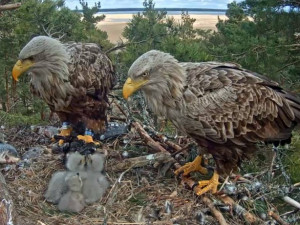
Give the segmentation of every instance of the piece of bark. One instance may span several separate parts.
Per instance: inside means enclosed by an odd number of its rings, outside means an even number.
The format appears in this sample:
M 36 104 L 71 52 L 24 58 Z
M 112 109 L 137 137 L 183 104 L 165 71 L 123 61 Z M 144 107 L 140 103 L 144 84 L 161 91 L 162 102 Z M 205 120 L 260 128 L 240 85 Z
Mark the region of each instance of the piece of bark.
M 269 211 L 268 214 L 270 216 L 275 220 L 281 225 L 288 225 L 290 224 L 286 222 L 281 219 L 280 216 L 273 211 Z
M 219 197 L 226 205 L 230 205 L 237 215 L 242 215 L 245 221 L 249 224 L 253 224 L 262 223 L 262 221 L 257 217 L 253 214 L 249 212 L 244 208 L 238 204 L 231 198 L 228 196 L 223 196 L 223 195 Z
M 112 165 L 112 166 L 111 170 L 116 172 L 121 171 L 123 171 L 129 168 L 133 168 L 140 167 L 153 164 L 156 163 L 165 163 L 171 161 L 175 162 L 175 160 L 174 159 L 170 157 L 170 155 L 164 152 L 160 152 L 158 153 L 152 154 L 143 156 L 126 159 L 122 160 L 120 163 Z
M 11 197 L 7 188 L 7 183 L 6 185 L 5 179 L 1 172 L 0 173 L 0 225 L 13 225 L 16 219 L 16 214 L 14 209 L 12 197 Z
M 204 196 L 202 199 L 203 203 L 209 208 L 211 212 L 218 221 L 220 225 L 227 225 L 227 223 L 221 212 L 217 210 L 212 201 L 208 198 Z
M 14 3 L 12 4 L 0 5 L 0 12 L 3 11 L 9 10 L 13 10 L 19 8 L 21 5 L 21 3 Z

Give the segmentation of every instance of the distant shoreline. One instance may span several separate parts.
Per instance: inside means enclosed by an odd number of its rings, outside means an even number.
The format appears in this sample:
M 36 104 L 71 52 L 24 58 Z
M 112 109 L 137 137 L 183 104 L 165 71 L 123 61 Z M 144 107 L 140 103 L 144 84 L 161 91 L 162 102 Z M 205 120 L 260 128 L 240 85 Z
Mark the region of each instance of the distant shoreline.
M 186 11 L 191 15 L 225 15 L 226 12 L 220 11 Z M 99 12 L 95 14 L 98 15 L 103 15 L 101 14 L 108 15 L 125 14 L 135 14 L 144 12 L 142 11 L 111 11 L 109 12 Z M 181 15 L 183 11 L 167 11 L 167 15 Z M 185 10 L 184 12 L 186 12 Z
M 159 11 L 176 12 L 181 12 L 183 11 L 203 13 L 210 13 L 215 12 L 225 14 L 225 13 L 227 9 L 220 9 L 202 8 L 156 8 L 154 9 Z M 129 12 L 140 12 L 145 11 L 145 8 L 108 8 L 106 9 L 99 9 L 98 13 L 109 12 L 111 13 L 116 12 L 120 13 Z M 75 10 L 73 11 L 82 12 L 82 10 L 81 10 Z
M 132 18 L 134 14 L 133 12 L 125 14 L 121 13 L 119 14 L 113 13 L 105 13 L 106 18 L 102 21 L 97 23 L 97 27 L 102 30 L 107 32 L 109 40 L 114 43 L 116 43 L 122 39 L 124 40 L 124 37 L 122 37 L 122 33 L 127 24 Z M 206 30 L 210 29 L 212 30 L 216 30 L 216 25 L 218 21 L 218 19 L 224 20 L 228 19 L 227 18 L 224 13 L 216 14 L 194 14 L 192 11 L 190 14 L 191 18 L 197 19 L 196 20 L 194 24 L 194 28 L 198 28 Z M 175 12 L 169 12 L 171 13 L 166 15 L 169 17 L 173 17 L 175 21 L 175 22 L 179 22 L 181 19 L 181 13 L 177 14 L 173 13 Z

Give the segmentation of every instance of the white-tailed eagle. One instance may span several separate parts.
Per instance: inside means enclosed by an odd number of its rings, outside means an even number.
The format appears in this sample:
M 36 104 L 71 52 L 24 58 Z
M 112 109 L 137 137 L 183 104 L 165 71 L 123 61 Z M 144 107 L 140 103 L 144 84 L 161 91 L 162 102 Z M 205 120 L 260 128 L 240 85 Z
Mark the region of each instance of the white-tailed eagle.
M 139 57 L 131 66 L 128 73 L 129 77 L 123 87 L 123 95 L 125 100 L 136 91 L 141 90 L 149 107 L 155 114 L 166 117 L 180 130 L 192 138 L 212 155 L 216 163 L 217 169 L 210 181 L 200 181 L 198 187 L 199 195 L 209 190 L 216 192 L 218 183 L 219 173 L 228 173 L 239 166 L 242 160 L 246 158 L 257 149 L 257 142 L 264 142 L 276 144 L 290 142 L 292 130 L 300 120 L 300 100 L 280 87 L 277 83 L 258 74 L 244 69 L 237 65 L 230 63 L 211 62 L 191 63 L 180 63 L 171 55 L 160 51 L 152 50 Z M 195 161 L 182 167 L 176 173 L 183 171 L 185 176 L 192 171 L 208 172 L 201 165 L 201 156 L 198 156 Z
M 105 130 L 107 118 L 108 98 L 108 94 L 114 85 L 115 77 L 114 69 L 110 60 L 102 51 L 98 45 L 93 43 L 78 43 L 72 42 L 64 44 L 57 40 L 46 36 L 36 36 L 20 51 L 19 58 L 13 69 L 13 77 L 16 81 L 20 75 L 27 71 L 31 77 L 30 86 L 32 93 L 38 96 L 46 102 L 52 111 L 57 113 L 61 121 L 70 123 L 72 125 L 76 125 L 82 123 L 89 129 L 95 132 L 101 132 Z M 90 135 L 87 135 L 85 141 L 92 142 Z M 70 130 L 65 130 L 61 135 L 68 135 Z

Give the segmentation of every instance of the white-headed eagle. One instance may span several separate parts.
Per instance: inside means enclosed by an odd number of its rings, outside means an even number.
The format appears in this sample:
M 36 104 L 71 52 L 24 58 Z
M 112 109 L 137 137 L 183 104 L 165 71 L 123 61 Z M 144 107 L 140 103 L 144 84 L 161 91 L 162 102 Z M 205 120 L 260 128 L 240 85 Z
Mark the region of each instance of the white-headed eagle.
M 189 63 L 179 63 L 172 55 L 152 49 L 138 58 L 129 69 L 128 78 L 123 88 L 123 95 L 125 100 L 137 90 L 142 91 L 150 109 L 157 115 L 163 116 L 172 121 L 177 128 L 194 139 L 198 144 L 206 149 L 213 157 L 216 163 L 217 169 L 210 181 L 200 181 L 197 189 L 199 195 L 210 190 L 214 193 L 217 189 L 219 173 L 228 173 L 239 166 L 242 160 L 246 158 L 257 149 L 257 142 L 264 142 L 277 144 L 290 142 L 292 130 L 300 120 L 300 99 L 285 91 L 276 83 L 256 73 L 246 70 L 235 64 L 214 62 Z M 174 173 L 182 172 L 186 175 L 193 171 L 199 171 L 207 174 L 207 169 L 201 166 L 201 155 L 192 162 L 187 164 Z
M 27 71 L 31 77 L 30 86 L 32 93 L 38 96 L 46 102 L 52 111 L 57 113 L 61 121 L 69 123 L 74 126 L 82 122 L 88 130 L 89 129 L 95 132 L 101 132 L 105 130 L 107 118 L 108 98 L 108 94 L 115 82 L 115 75 L 112 63 L 108 57 L 103 53 L 98 45 L 93 43 L 78 43 L 72 42 L 64 44 L 57 40 L 46 36 L 36 36 L 20 51 L 19 59 L 15 65 L 12 73 L 15 80 L 22 74 Z M 69 135 L 68 131 L 61 135 Z

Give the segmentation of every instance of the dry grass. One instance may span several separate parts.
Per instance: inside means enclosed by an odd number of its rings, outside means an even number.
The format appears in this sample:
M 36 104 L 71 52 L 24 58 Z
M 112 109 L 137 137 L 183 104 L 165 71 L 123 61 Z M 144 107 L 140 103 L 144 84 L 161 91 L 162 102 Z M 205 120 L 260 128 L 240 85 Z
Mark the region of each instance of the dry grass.
M 122 153 L 124 148 L 123 139 L 129 140 L 133 140 L 126 149 L 131 157 L 153 153 L 152 151 L 142 144 L 135 133 L 130 133 L 126 138 L 105 143 L 99 151 L 107 154 L 106 169 L 107 176 L 110 182 L 110 187 L 101 201 L 86 207 L 80 214 L 61 213 L 56 206 L 45 201 L 43 194 L 44 194 L 52 174 L 59 170 L 63 170 L 62 155 L 58 155 L 52 154 L 48 151 L 24 169 L 20 169 L 14 168 L 4 173 L 11 194 L 13 198 L 18 217 L 18 224 L 27 225 L 31 225 L 35 224 L 42 225 L 54 225 L 58 224 L 73 225 L 81 224 L 85 225 L 98 224 L 162 224 L 166 225 L 171 224 L 186 224 L 193 225 L 200 224 L 195 218 L 196 213 L 199 211 L 205 212 L 205 217 L 206 225 L 218 224 L 214 217 L 210 214 L 207 208 L 193 192 L 182 187 L 173 175 L 173 171 L 169 171 L 163 177 L 161 174 L 161 169 L 160 165 L 142 167 L 114 173 L 113 166 L 122 162 Z M 19 129 L 19 131 L 13 130 L 6 131 L 9 142 L 14 144 L 23 154 L 30 147 L 35 146 L 39 146 L 46 143 L 45 149 L 49 148 L 47 138 L 34 133 L 29 129 Z M 230 211 L 222 212 L 228 224 L 232 225 L 245 224 L 242 219 L 234 214 Z M 167 214 L 165 210 L 166 200 L 172 204 L 173 209 L 171 214 Z M 253 203 L 249 203 L 249 210 L 253 209 Z M 213 201 L 215 196 L 208 195 Z
M 110 188 L 100 202 L 88 206 L 79 214 L 72 214 L 60 212 L 55 205 L 46 202 L 43 196 L 52 174 L 59 170 L 63 170 L 62 155 L 46 154 L 36 160 L 28 167 L 21 170 L 16 168 L 10 170 L 4 174 L 17 211 L 19 224 L 25 225 L 40 224 L 90 224 L 145 224 L 148 220 L 155 224 L 172 224 L 177 221 L 181 224 L 197 224 L 193 214 L 198 210 L 203 207 L 198 201 L 191 191 L 187 191 L 182 187 L 177 185 L 177 181 L 172 177 L 168 178 L 159 176 L 158 170 L 150 166 L 116 173 L 110 170 L 114 164 L 121 162 L 120 150 L 114 150 L 110 142 L 102 148 L 107 150 L 107 176 L 110 182 Z M 14 135 L 8 135 L 9 139 L 14 139 L 17 146 L 23 153 L 28 147 L 39 145 L 35 134 L 28 129 L 24 129 Z M 167 199 L 172 203 L 174 209 L 172 215 L 165 214 L 164 206 Z

